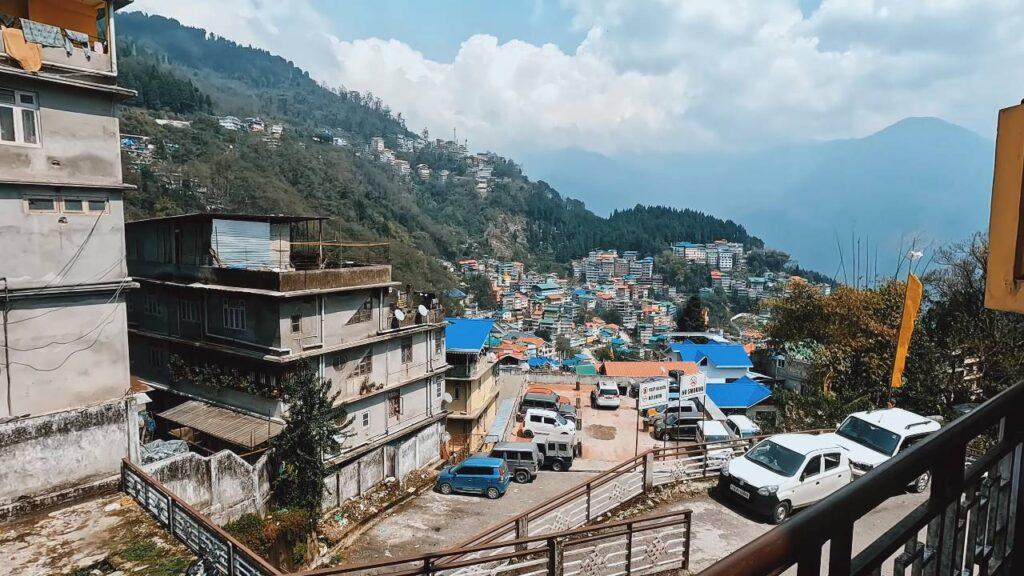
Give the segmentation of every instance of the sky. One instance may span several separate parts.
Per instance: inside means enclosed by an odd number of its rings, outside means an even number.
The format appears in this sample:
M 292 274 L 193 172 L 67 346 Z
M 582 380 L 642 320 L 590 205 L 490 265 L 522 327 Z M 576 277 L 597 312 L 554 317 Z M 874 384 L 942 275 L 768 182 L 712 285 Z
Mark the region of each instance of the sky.
M 1024 93 L 1024 0 L 435 0 L 290 0 L 286 2 L 261 0 L 136 0 L 132 9 L 165 15 L 243 44 L 261 47 L 295 62 L 327 85 L 372 92 L 405 118 L 411 129 L 468 139 L 472 150 L 492 150 L 515 157 L 517 153 L 574 148 L 608 155 L 750 149 L 789 143 L 865 136 L 908 116 L 937 116 L 993 138 L 997 109 L 1019 102 Z

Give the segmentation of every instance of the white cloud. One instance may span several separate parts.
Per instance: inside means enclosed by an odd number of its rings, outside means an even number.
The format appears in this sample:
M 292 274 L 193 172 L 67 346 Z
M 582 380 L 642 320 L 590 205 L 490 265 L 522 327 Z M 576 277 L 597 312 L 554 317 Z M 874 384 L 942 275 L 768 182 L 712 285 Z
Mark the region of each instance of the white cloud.
M 573 52 L 516 41 L 501 43 L 488 34 L 466 38 L 452 62 L 434 62 L 400 40 L 339 39 L 306 1 L 222 0 L 212 5 L 194 0 L 163 3 L 140 0 L 135 6 L 173 17 L 240 42 L 264 47 L 296 62 L 323 82 L 374 93 L 406 117 L 411 127 L 427 126 L 433 133 L 448 134 L 454 127 L 476 147 L 513 152 L 530 148 L 578 147 L 604 152 L 753 146 L 788 141 L 863 135 L 910 115 L 937 115 L 982 132 L 991 132 L 996 109 L 1020 97 L 1024 12 L 1021 0 L 826 0 L 805 19 L 796 0 L 563 0 L 576 14 L 573 23 L 587 37 Z

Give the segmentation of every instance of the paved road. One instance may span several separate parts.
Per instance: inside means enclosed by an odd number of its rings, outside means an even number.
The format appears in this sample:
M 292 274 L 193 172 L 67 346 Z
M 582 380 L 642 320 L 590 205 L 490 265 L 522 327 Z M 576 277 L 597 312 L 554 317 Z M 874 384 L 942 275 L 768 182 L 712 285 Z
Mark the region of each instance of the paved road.
M 510 483 L 508 492 L 499 500 L 490 500 L 485 497 L 472 495 L 457 495 L 445 496 L 432 491 L 426 492 L 398 509 L 390 512 L 364 532 L 349 542 L 342 554 L 343 563 L 358 563 L 418 555 L 451 547 L 506 519 L 514 516 L 594 476 L 594 473 L 541 471 L 533 483 L 525 484 Z

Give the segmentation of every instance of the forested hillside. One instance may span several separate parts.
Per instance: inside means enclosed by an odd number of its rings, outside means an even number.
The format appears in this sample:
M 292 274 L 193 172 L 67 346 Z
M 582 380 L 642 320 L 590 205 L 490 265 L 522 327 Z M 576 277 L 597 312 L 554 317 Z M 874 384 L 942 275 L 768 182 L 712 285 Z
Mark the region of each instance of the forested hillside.
M 401 117 L 372 95 L 324 88 L 290 62 L 258 49 L 243 47 L 165 18 L 132 13 L 119 16 L 118 29 L 121 36 L 122 84 L 140 91 L 123 112 L 122 133 L 146 135 L 153 146 L 150 162 L 125 161 L 126 180 L 140 187 L 127 198 L 129 218 L 210 210 L 256 213 L 309 213 L 334 217 L 334 234 L 342 239 L 389 239 L 397 277 L 420 286 L 446 286 L 453 281 L 438 260 L 488 256 L 519 259 L 542 269 L 564 269 L 568 260 L 602 247 L 658 253 L 674 240 L 707 241 L 724 238 L 760 248 L 762 241 L 749 235 L 741 225 L 688 210 L 639 206 L 602 218 L 589 211 L 581 201 L 565 198 L 545 183 L 530 181 L 513 161 L 494 156 L 494 187 L 484 195 L 475 190 L 468 159 L 434 145 L 398 154 L 401 158 L 452 172 L 448 181 L 403 178 L 364 151 L 371 137 L 380 136 L 392 147 L 398 137 L 412 137 Z M 226 130 L 217 124 L 216 114 L 257 117 L 286 127 L 279 141 L 260 133 Z M 190 120 L 191 128 L 178 128 L 155 123 L 159 117 Z M 330 145 L 333 136 L 345 138 L 349 146 Z

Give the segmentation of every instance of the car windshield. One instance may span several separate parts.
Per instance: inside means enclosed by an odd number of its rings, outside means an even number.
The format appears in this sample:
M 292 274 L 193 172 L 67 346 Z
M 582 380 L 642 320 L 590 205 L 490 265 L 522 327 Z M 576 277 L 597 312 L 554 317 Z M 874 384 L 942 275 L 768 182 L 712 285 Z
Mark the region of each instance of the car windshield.
M 837 431 L 838 435 L 869 448 L 890 457 L 895 451 L 898 445 L 900 437 L 895 433 L 875 425 L 856 417 L 850 416 Z
M 705 435 L 704 438 L 705 442 L 721 442 L 726 441 L 730 438 L 726 435 Z
M 599 391 L 600 395 L 605 396 L 617 396 L 618 394 L 617 390 L 615 390 L 608 388 L 604 388 Z
M 568 422 L 567 421 L 564 417 L 559 414 L 555 415 L 557 421 L 560 425 L 564 425 Z
M 744 457 L 753 462 L 771 471 L 783 476 L 790 477 L 795 475 L 803 463 L 804 458 L 801 454 L 768 440 L 758 444 L 746 453 Z

